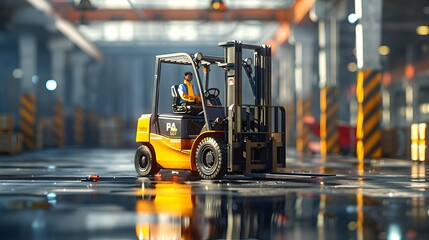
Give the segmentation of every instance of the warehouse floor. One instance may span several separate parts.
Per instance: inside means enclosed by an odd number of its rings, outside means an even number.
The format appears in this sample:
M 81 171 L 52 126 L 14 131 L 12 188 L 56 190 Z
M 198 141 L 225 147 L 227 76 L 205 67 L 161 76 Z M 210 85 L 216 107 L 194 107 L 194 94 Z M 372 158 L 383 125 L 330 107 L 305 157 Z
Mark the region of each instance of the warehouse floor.
M 324 160 L 317 156 L 301 158 L 295 157 L 292 151 L 288 151 L 287 171 L 305 173 L 328 173 L 337 175 L 332 177 L 276 179 L 251 179 L 240 176 L 228 176 L 220 181 L 204 181 L 196 179 L 187 171 L 163 171 L 155 178 L 137 178 L 133 166 L 134 149 L 83 149 L 67 148 L 29 152 L 12 156 L 0 155 L 0 239 L 194 239 L 381 239 L 429 239 L 429 203 L 428 180 L 424 163 L 395 159 L 369 160 L 359 163 L 356 158 L 339 156 L 328 157 Z M 99 181 L 86 181 L 87 175 L 99 175 Z

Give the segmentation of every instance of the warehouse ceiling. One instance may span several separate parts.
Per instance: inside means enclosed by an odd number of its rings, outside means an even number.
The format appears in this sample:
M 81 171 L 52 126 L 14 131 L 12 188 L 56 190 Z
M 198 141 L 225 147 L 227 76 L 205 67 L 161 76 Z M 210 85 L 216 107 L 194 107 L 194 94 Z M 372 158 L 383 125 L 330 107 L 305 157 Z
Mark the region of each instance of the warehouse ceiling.
M 113 45 L 172 46 L 176 44 L 185 45 L 213 45 L 220 41 L 236 39 L 242 39 L 252 43 L 270 42 L 274 39 L 280 44 L 288 37 L 288 24 L 298 24 L 306 12 L 296 7 L 297 3 L 309 3 L 313 4 L 315 0 L 223 0 L 226 9 L 213 9 L 211 0 L 90 0 L 91 8 L 80 8 L 78 4 L 89 0 L 0 0 L 0 29 L 5 27 L 9 22 L 24 23 L 43 22 L 44 20 L 22 11 L 17 10 L 31 4 L 45 10 L 48 16 L 63 19 L 77 30 L 66 37 L 70 38 L 80 34 L 90 42 L 80 48 L 90 49 L 93 42 L 97 45 Z M 429 2 L 425 0 L 413 0 L 411 5 L 408 0 L 383 0 L 382 44 L 390 47 L 392 57 L 391 64 L 395 65 L 404 63 L 406 53 L 417 59 L 423 57 L 429 53 L 428 35 L 418 35 L 415 30 L 420 26 L 426 26 L 429 32 Z M 353 11 L 354 0 L 317 0 L 332 5 L 347 1 L 349 14 Z M 354 44 L 354 28 L 351 24 L 345 32 L 341 32 L 341 37 Z M 53 28 L 46 22 L 46 28 Z M 407 50 L 415 47 L 414 52 Z M 308 10 L 309 6 L 300 6 Z M 46 8 L 47 3 L 50 7 Z
M 123 21 L 124 22 L 97 22 L 90 25 L 82 25 L 78 28 L 93 41 L 115 43 L 117 44 L 130 42 L 145 45 L 169 45 L 178 43 L 183 44 L 193 44 L 197 43 L 201 45 L 217 43 L 221 41 L 233 39 L 246 39 L 247 42 L 266 42 L 275 32 L 278 26 L 276 23 L 263 23 L 250 21 L 242 22 L 230 22 L 226 23 L 220 22 L 193 22 L 195 21 L 183 22 L 171 21 L 166 23 L 154 22 L 147 23 Z
M 213 45 L 218 42 L 231 39 L 244 39 L 251 43 L 258 43 L 265 42 L 275 34 L 280 21 L 290 21 L 292 16 L 290 8 L 295 0 L 269 0 L 265 1 L 255 0 L 226 0 L 222 2 L 227 6 L 225 10 L 212 9 L 211 0 L 168 0 L 162 1 L 140 0 L 91 0 L 92 8 L 76 8 L 80 1 L 70 0 L 50 0 L 56 11 L 71 21 L 77 24 L 80 31 L 93 41 L 114 44 L 166 45 L 185 44 Z

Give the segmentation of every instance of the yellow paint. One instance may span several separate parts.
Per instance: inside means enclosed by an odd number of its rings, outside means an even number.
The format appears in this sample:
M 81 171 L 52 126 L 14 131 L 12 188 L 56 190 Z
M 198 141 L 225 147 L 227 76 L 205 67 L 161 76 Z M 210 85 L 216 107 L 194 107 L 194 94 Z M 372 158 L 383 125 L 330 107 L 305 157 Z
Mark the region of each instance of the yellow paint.
M 304 102 L 302 98 L 297 98 L 296 109 L 297 120 L 296 127 L 296 151 L 301 157 L 305 150 L 306 145 L 304 133 L 304 121 L 303 123 L 304 115 L 304 110 L 303 108 Z
M 338 104 L 333 102 L 329 104 L 329 108 L 327 109 L 327 113 L 328 119 L 331 119 L 335 113 L 336 114 L 338 111 Z
M 377 132 L 380 131 L 381 133 L 381 130 L 379 126 L 381 116 L 380 112 L 379 112 L 370 116 L 366 115 L 365 122 L 365 123 L 362 128 L 364 132 L 364 134 L 369 132 L 372 129 L 378 128 Z
M 364 91 L 363 87 L 364 81 L 365 71 L 361 71 L 358 73 L 357 80 L 357 98 L 358 106 L 357 123 L 356 136 L 358 141 L 357 144 L 357 153 L 358 159 L 363 159 L 363 145 L 361 141 L 362 138 L 363 140 L 363 126 L 364 118 L 363 109 L 363 105 L 362 107 L 364 96 Z
M 35 121 L 33 113 L 29 112 L 24 109 L 20 108 L 22 109 L 19 110 L 21 118 L 25 121 L 23 122 L 25 122 L 32 125 L 35 124 Z
M 336 93 L 334 87 L 325 87 L 321 89 L 320 98 L 320 153 L 322 157 L 326 157 L 328 152 L 333 152 L 335 153 L 339 151 L 338 140 L 338 133 L 336 127 L 336 114 L 338 110 L 338 104 L 334 102 L 334 100 Z
M 172 139 L 165 137 L 163 137 L 162 140 L 163 144 L 177 151 L 180 151 L 190 149 L 192 145 L 193 140 L 191 139 Z
M 366 86 L 363 87 L 365 88 L 364 91 L 366 92 L 370 92 L 374 89 L 377 88 L 377 91 L 380 87 L 381 79 L 381 73 L 376 73 L 372 78 L 367 81 L 369 81 Z M 368 72 L 366 76 L 370 74 L 370 72 Z
M 327 140 L 329 141 L 326 141 L 327 147 L 327 148 L 336 150 L 333 148 L 335 148 L 338 141 L 338 134 L 334 133 L 332 137 Z
M 36 95 L 33 93 L 27 93 L 19 97 L 20 105 L 19 114 L 21 118 L 19 122 L 21 132 L 23 133 L 23 141 L 25 149 L 34 149 L 36 140 L 35 138 L 36 112 Z
M 34 112 L 35 110 L 35 95 L 30 93 L 29 93 L 20 97 L 20 101 L 21 105 L 29 111 Z
M 139 143 L 148 142 L 150 141 L 149 135 L 150 137 L 150 124 L 151 114 L 143 114 L 138 120 L 136 135 L 136 142 L 141 142 Z
M 369 116 L 369 114 L 374 110 L 372 109 L 381 109 L 381 94 L 379 91 L 377 94 L 370 99 L 367 99 L 367 101 L 363 108 L 363 113 L 365 116 Z M 378 113 L 378 112 L 382 112 L 378 110 L 376 114 L 374 115 L 381 115 L 381 113 Z
M 367 116 L 372 110 L 372 109 L 377 108 L 381 109 L 381 93 L 379 90 L 371 99 L 367 99 L 365 106 L 363 109 L 365 115 Z
M 207 131 L 201 134 L 195 139 L 182 139 L 165 137 L 151 132 L 151 114 L 143 114 L 138 120 L 136 135 L 136 142 L 146 144 L 152 148 L 155 161 L 159 164 L 161 168 L 169 169 L 173 169 L 196 170 L 194 159 L 196 148 L 198 143 L 203 137 L 210 136 L 214 136 L 221 133 L 223 137 L 223 132 L 217 131 Z
M 219 136 L 223 136 L 223 132 L 219 131 L 206 131 L 198 136 L 195 140 L 184 139 L 180 140 L 176 139 L 172 139 L 154 134 L 151 134 L 150 138 L 150 142 L 154 149 L 156 154 L 156 160 L 159 165 L 163 168 L 174 169 L 179 169 L 196 170 L 194 160 L 198 143 L 205 137 L 209 137 L 219 138 Z M 192 146 L 188 149 L 179 149 L 179 146 L 185 146 L 183 145 Z
M 357 98 L 357 102 L 359 103 L 363 103 L 364 95 L 364 91 L 363 87 L 365 74 L 365 71 L 361 71 L 358 73 L 357 80 L 357 94 L 356 92 Z
M 377 145 L 381 140 L 381 130 L 379 126 L 381 115 L 379 111 L 381 101 L 381 94 L 379 88 L 381 81 L 381 73 L 377 73 L 370 79 L 365 79 L 368 75 L 372 73 L 372 70 L 363 70 L 358 72 L 357 81 L 357 100 L 358 104 L 357 123 L 356 135 L 357 139 L 357 156 L 359 160 L 363 160 L 367 153 L 370 149 L 376 147 L 370 157 L 375 158 L 381 157 L 381 147 L 377 147 Z M 364 141 L 365 135 L 372 129 L 378 129 L 373 133 L 375 134 Z M 365 94 L 372 91 L 377 91 L 375 95 L 369 99 L 364 99 L 366 98 Z M 370 116 L 368 114 L 376 108 L 379 112 L 374 112 L 374 115 Z M 368 81 L 368 85 L 364 86 L 365 81 Z
M 157 163 L 163 168 L 176 169 L 186 169 L 191 170 L 191 157 L 188 151 L 181 151 L 175 145 L 170 143 L 170 139 L 165 137 L 154 134 L 150 134 L 150 143 L 153 147 L 155 151 L 156 159 Z
M 357 143 L 357 148 L 356 153 L 357 151 L 357 156 L 358 160 L 363 161 L 364 157 L 363 141 L 362 140 L 358 140 Z

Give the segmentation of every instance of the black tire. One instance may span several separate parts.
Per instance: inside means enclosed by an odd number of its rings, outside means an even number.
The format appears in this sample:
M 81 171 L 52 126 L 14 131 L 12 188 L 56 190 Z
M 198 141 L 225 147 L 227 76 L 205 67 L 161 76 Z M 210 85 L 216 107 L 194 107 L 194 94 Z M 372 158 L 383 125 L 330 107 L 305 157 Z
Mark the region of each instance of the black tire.
M 150 150 L 147 146 L 143 145 L 137 149 L 135 156 L 134 163 L 136 171 L 140 176 L 144 176 L 153 175 L 159 172 L 159 168 L 157 164 L 152 156 L 152 154 Z
M 211 137 L 206 137 L 199 143 L 196 152 L 195 158 L 197 171 L 201 178 L 206 180 L 219 179 L 223 177 L 226 173 L 226 166 L 227 162 L 225 143 L 218 141 Z

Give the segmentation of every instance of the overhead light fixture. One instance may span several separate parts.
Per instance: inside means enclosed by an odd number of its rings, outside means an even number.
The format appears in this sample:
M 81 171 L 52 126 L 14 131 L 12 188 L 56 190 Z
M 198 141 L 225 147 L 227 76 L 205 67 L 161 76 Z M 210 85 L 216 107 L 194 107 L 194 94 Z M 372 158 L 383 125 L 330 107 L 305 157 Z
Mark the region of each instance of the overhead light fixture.
M 76 3 L 78 4 L 75 4 L 75 8 L 79 9 L 80 10 L 92 10 L 96 9 L 92 4 L 90 0 L 77 0 Z
M 357 70 L 357 64 L 353 62 L 350 62 L 347 66 L 348 71 L 351 72 L 356 72 Z
M 226 6 L 222 0 L 211 0 L 210 9 L 218 11 L 226 11 L 227 7 Z
M 425 26 L 421 25 L 423 26 L 418 26 L 416 29 L 417 34 L 420 35 L 428 35 L 429 33 L 429 27 L 427 26 Z
M 389 55 L 390 51 L 390 48 L 388 46 L 384 45 L 380 46 L 379 45 L 378 51 L 380 55 L 384 56 Z
M 89 21 L 86 18 L 84 12 L 87 11 L 94 10 L 96 9 L 92 4 L 90 0 L 75 0 L 75 7 L 76 9 L 81 11 L 81 15 L 80 19 L 79 24 L 84 25 L 89 25 Z

